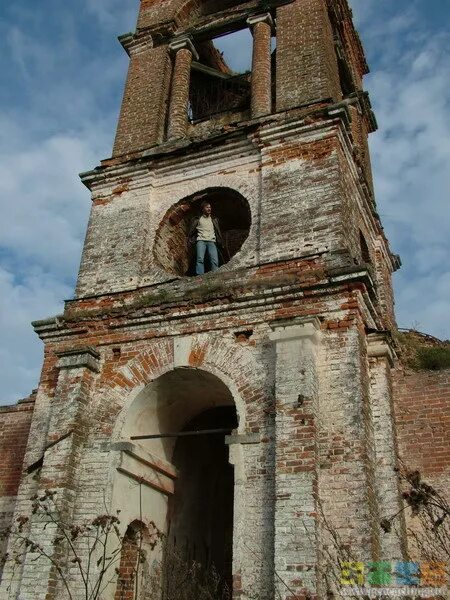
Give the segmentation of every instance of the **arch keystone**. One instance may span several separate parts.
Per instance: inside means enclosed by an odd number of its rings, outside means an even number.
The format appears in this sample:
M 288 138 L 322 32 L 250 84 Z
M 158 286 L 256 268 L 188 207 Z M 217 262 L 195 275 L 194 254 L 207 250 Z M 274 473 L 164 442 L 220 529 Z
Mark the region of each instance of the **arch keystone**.
M 188 367 L 191 366 L 190 359 L 191 350 L 193 342 L 193 336 L 186 336 L 175 339 L 174 344 L 174 368 Z

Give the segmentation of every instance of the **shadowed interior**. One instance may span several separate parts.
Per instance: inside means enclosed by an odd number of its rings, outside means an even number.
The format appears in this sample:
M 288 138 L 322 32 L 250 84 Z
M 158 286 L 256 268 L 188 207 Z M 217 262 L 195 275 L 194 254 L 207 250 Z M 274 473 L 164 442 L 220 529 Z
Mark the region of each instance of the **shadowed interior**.
M 220 580 L 231 589 L 232 561 L 234 477 L 233 468 L 228 461 L 228 447 L 224 441 L 224 433 L 179 438 L 175 447 L 173 461 L 179 472 L 175 493 L 169 504 L 169 549 L 173 549 L 189 565 L 194 561 L 200 564 L 205 572 L 216 573 Z M 234 406 L 216 408 L 207 411 L 195 418 L 186 426 L 185 430 L 192 431 L 207 429 L 234 429 L 237 425 L 236 410 Z

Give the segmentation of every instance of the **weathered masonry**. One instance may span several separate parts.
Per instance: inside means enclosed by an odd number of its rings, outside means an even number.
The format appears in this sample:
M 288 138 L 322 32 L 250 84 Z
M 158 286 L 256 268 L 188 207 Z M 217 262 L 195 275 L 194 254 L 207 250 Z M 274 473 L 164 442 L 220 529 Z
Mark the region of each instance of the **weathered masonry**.
M 0 428 L 11 412 L 24 422 L 16 436 L 26 448 L 22 471 L 0 489 L 3 522 L 29 514 L 29 527 L 51 553 L 56 546 L 55 531 L 30 513 L 30 497 L 47 489 L 57 490 L 58 507 L 73 524 L 121 509 L 121 532 L 126 538 L 118 575 L 105 590 L 103 600 L 135 598 L 128 576 L 137 559 L 132 533 L 154 522 L 183 557 L 216 569 L 238 599 L 327 598 L 331 530 L 362 561 L 403 558 L 406 540 L 380 530 L 380 521 L 400 508 L 392 369 L 397 357 L 392 339 L 395 323 L 391 277 L 400 262 L 390 250 L 376 211 L 367 139 L 377 126 L 362 80 L 369 69 L 346 0 L 142 0 L 136 31 L 119 38 L 131 61 L 112 157 L 81 177 L 93 200 L 75 297 L 66 303 L 63 315 L 33 324 L 45 345 L 44 367 L 36 397 L 0 413 Z M 191 278 L 187 241 L 188 225 L 204 199 L 209 200 L 224 229 L 226 261 L 217 272 Z M 23 565 L 4 566 L 0 598 L 18 600 L 62 600 L 68 596 L 51 564 L 29 552 Z M 217 37 L 246 28 L 253 34 L 252 72 L 235 75 L 213 43 Z M 83 586 L 73 565 L 67 572 L 74 598 L 83 598 Z M 222 430 L 208 435 L 178 435 L 200 430 Z M 163 556 L 161 577 L 171 577 Z

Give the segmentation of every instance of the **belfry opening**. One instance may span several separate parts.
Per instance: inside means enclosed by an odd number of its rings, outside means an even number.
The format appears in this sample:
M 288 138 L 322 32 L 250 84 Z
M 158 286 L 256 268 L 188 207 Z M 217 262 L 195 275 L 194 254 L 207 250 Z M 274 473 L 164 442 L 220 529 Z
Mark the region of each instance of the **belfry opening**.
M 146 387 L 134 401 L 128 412 L 120 437 L 132 441 L 136 453 L 143 451 L 150 457 L 148 461 L 160 464 L 156 482 L 153 475 L 143 475 L 142 480 L 146 488 L 141 495 L 142 513 L 139 518 L 145 523 L 155 523 L 164 536 L 146 562 L 159 564 L 160 580 L 156 583 L 153 572 L 153 589 L 159 586 L 164 598 L 174 597 L 181 573 L 190 574 L 193 595 L 197 585 L 205 585 L 213 581 L 223 590 L 231 590 L 232 584 L 234 472 L 229 460 L 229 449 L 225 438 L 239 425 L 232 393 L 219 378 L 200 369 L 180 368 L 165 374 Z M 129 472 L 116 481 L 124 494 L 129 482 Z M 174 473 L 169 479 L 163 475 L 164 471 Z

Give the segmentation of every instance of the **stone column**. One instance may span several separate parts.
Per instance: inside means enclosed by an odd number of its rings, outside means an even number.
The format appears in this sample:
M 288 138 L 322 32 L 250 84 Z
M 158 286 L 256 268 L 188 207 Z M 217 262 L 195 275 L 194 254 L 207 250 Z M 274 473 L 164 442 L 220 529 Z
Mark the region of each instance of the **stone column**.
M 318 395 L 317 361 L 319 338 L 319 323 L 315 319 L 298 323 L 276 327 L 270 337 L 276 348 L 276 369 L 275 472 L 275 585 L 281 598 L 299 598 L 317 595 L 316 571 L 317 563 L 317 509 L 316 505 L 317 487 L 317 459 L 316 418 Z
M 270 13 L 251 17 L 246 21 L 252 30 L 253 36 L 252 83 L 252 98 L 251 103 L 252 117 L 260 117 L 271 113 L 272 107 L 272 80 L 271 57 L 271 36 L 273 25 L 273 21 Z
M 77 494 L 77 470 L 80 463 L 80 456 L 88 431 L 90 391 L 95 377 L 99 370 L 99 355 L 92 347 L 60 353 L 58 362 L 59 374 L 52 405 L 47 441 L 42 457 L 33 465 L 29 465 L 29 472 L 40 473 L 37 494 L 42 494 L 46 489 L 55 490 L 57 495 L 55 500 L 59 515 L 68 523 L 72 523 L 74 506 Z M 49 561 L 44 558 L 37 558 L 36 554 L 30 552 L 24 559 L 22 578 L 18 597 L 22 600 L 59 600 L 66 597 L 61 580 Z M 57 534 L 55 526 L 38 515 L 30 516 L 29 535 L 31 539 L 38 541 L 48 554 L 52 555 L 55 549 L 55 538 Z M 73 597 L 77 598 L 78 587 L 73 586 Z
M 374 433 L 375 455 L 375 480 L 380 518 L 385 519 L 399 513 L 401 506 L 401 502 L 398 478 L 396 471 L 397 463 L 397 454 L 394 425 L 393 399 L 391 369 L 393 365 L 393 353 L 383 334 L 369 334 L 368 339 L 368 352 L 370 383 L 370 399 Z M 405 547 L 403 519 L 396 520 L 398 526 L 389 533 L 381 532 L 380 537 L 382 560 L 399 560 L 404 556 Z
M 168 139 L 179 139 L 186 135 L 188 123 L 188 108 L 190 85 L 192 60 L 198 60 L 198 55 L 190 38 L 184 38 L 173 41 L 169 46 L 170 50 L 174 56 L 174 68 L 173 72 L 169 112 L 168 133 Z

